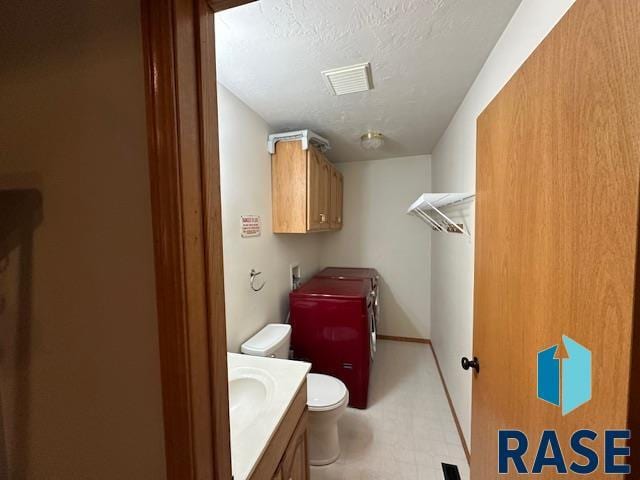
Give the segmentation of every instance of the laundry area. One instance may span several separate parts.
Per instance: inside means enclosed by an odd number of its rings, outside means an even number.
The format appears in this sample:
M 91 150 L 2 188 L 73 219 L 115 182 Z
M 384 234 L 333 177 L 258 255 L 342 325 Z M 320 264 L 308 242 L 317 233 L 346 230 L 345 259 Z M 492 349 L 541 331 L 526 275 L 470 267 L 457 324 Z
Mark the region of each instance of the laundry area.
M 293 476 L 290 470 L 308 462 L 311 479 L 440 479 L 445 469 L 465 480 L 469 477 L 466 398 L 470 376 L 460 368 L 459 346 L 449 319 L 452 314 L 462 319 L 471 307 L 475 186 L 472 175 L 441 159 L 436 166 L 433 153 L 460 103 L 520 2 L 507 0 L 485 6 L 471 2 L 293 2 L 262 0 L 215 14 L 219 139 L 228 355 L 248 355 L 306 363 L 310 371 L 304 379 L 307 408 L 294 413 L 286 448 L 306 457 L 290 463 L 286 453 L 273 453 L 282 460 L 283 478 L 309 478 L 303 471 Z M 236 478 L 259 478 L 272 468 L 233 450 L 235 435 L 239 446 L 256 434 L 248 427 L 234 429 L 234 399 L 238 382 L 230 382 L 232 450 Z M 437 340 L 436 350 L 445 357 L 441 371 L 431 345 Z M 448 378 L 455 389 L 453 399 L 442 382 Z M 283 423 L 290 411 L 283 407 L 280 414 Z

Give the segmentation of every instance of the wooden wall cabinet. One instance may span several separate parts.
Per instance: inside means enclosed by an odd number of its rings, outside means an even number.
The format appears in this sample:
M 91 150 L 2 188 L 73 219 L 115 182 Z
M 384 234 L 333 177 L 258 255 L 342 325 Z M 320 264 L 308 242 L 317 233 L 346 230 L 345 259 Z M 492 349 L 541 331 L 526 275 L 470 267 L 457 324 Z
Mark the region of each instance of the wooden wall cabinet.
M 301 142 L 280 142 L 276 144 L 275 152 L 272 156 L 272 189 L 273 233 L 301 233 L 333 231 L 342 229 L 343 183 L 342 174 L 333 166 L 319 150 L 312 146 L 303 151 Z

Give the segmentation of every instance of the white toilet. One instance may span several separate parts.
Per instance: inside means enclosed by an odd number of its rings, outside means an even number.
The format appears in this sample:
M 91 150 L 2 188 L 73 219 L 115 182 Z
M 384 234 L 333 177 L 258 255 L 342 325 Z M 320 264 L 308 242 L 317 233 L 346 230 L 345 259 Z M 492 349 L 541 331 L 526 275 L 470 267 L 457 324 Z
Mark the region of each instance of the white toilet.
M 340 453 L 338 430 L 337 422 L 346 409 L 349 397 L 346 386 L 338 379 L 327 375 L 315 374 L 308 374 L 307 379 L 307 402 L 309 414 L 309 460 L 312 465 L 327 465 L 336 461 Z M 289 354 L 291 331 L 291 326 L 287 324 L 269 324 L 248 340 L 241 347 L 242 353 L 257 356 L 287 359 Z

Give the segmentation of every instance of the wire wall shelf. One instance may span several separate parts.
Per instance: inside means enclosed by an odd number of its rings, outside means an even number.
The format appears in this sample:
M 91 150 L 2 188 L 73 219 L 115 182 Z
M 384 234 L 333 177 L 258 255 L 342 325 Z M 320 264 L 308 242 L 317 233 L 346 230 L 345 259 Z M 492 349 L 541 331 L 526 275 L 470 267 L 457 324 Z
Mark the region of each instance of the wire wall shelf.
M 461 233 L 471 237 L 470 233 L 464 228 L 464 225 L 456 223 L 447 215 L 442 211 L 448 208 L 459 205 L 474 199 L 475 193 L 424 193 L 409 207 L 407 213 L 414 215 L 421 219 L 436 231 L 452 233 Z

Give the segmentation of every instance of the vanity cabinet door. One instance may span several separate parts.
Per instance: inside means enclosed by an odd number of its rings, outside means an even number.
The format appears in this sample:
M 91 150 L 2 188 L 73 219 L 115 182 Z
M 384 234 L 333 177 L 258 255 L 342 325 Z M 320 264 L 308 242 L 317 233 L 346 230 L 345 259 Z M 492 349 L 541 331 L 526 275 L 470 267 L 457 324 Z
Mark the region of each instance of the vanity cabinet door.
M 310 472 L 308 458 L 307 423 L 307 417 L 308 413 L 305 411 L 298 424 L 290 441 L 286 451 L 281 465 L 283 480 L 310 480 Z

